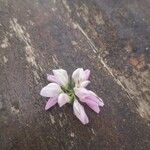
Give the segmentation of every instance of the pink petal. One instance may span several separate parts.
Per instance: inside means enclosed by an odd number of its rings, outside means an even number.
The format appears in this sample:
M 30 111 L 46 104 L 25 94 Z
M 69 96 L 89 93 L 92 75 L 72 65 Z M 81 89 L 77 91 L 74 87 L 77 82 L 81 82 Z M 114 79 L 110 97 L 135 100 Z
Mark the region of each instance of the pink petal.
M 54 75 L 51 75 L 47 74 L 47 79 L 48 81 L 56 83 L 60 85 L 60 83 Z
M 57 98 L 50 98 L 47 102 L 45 108 L 45 110 L 47 110 L 53 106 L 57 103 Z
M 89 120 L 86 114 L 82 105 L 76 100 L 75 100 L 73 104 L 73 107 L 74 113 L 79 120 L 84 124 L 86 124 L 90 121 Z
M 61 69 L 55 69 L 57 70 L 53 70 L 53 72 L 55 77 L 59 82 L 62 86 L 66 86 L 68 84 L 69 80 L 68 75 L 66 71 L 67 70 Z
M 100 109 L 97 103 L 90 100 L 87 100 L 85 103 L 93 110 L 97 113 L 101 112 L 100 111 Z
M 87 101 L 87 99 L 92 101 L 98 104 L 98 106 L 104 106 L 104 104 L 102 100 L 103 99 L 101 99 L 93 92 L 84 88 L 74 88 L 75 94 L 79 97 L 80 101 L 85 102 Z
M 58 103 L 61 108 L 64 104 L 65 104 L 69 102 L 70 100 L 68 95 L 64 93 L 61 93 L 58 98 Z
M 57 97 L 62 90 L 61 89 L 59 85 L 55 83 L 51 83 L 49 84 L 43 88 L 42 89 L 40 92 L 40 95 L 44 97 Z
M 90 75 L 90 71 L 91 70 L 87 69 L 84 71 L 85 75 L 85 79 L 88 80 Z
M 94 96 L 95 96 L 96 100 L 97 99 L 99 106 L 103 107 L 104 105 L 104 104 L 103 100 L 99 97 L 92 91 L 89 90 L 90 93 Z
M 85 97 L 89 96 L 89 93 L 87 89 L 83 88 L 74 88 L 75 93 L 80 99 L 84 99 Z

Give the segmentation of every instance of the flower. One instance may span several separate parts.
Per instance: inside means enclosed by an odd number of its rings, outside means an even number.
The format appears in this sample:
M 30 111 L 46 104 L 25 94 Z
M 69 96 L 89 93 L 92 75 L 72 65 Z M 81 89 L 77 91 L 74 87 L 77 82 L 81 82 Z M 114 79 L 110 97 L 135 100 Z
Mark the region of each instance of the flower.
M 49 99 L 46 104 L 45 109 L 46 111 L 57 103 L 61 107 L 67 103 L 73 104 L 73 110 L 75 115 L 83 124 L 87 124 L 89 121 L 88 117 L 85 112 L 84 108 L 79 102 L 87 104 L 91 109 L 97 113 L 101 112 L 100 111 L 100 107 L 104 107 L 104 103 L 102 99 L 98 97 L 95 93 L 85 88 L 90 83 L 89 78 L 90 74 L 90 70 L 89 69 L 85 70 L 82 69 L 84 68 L 78 68 L 73 72 L 72 77 L 70 80 L 66 71 L 67 70 L 59 69 L 53 70 L 53 74 L 55 75 L 49 75 L 48 73 L 47 77 L 48 81 L 53 82 L 51 83 L 50 83 L 41 90 L 40 95 L 45 97 L 49 97 Z
M 52 82 L 53 82 L 55 83 L 50 83 L 41 90 L 40 95 L 44 97 L 49 97 L 49 99 L 46 104 L 45 109 L 46 110 L 47 110 L 53 106 L 58 102 L 58 103 L 60 107 L 64 105 L 65 103 L 69 102 L 69 96 L 65 93 L 63 91 L 61 87 L 61 86 L 63 87 L 67 86 L 68 82 L 69 82 L 68 77 L 68 75 L 66 71 L 62 69 L 56 69 L 58 70 L 53 70 L 54 75 L 47 75 L 47 79 Z

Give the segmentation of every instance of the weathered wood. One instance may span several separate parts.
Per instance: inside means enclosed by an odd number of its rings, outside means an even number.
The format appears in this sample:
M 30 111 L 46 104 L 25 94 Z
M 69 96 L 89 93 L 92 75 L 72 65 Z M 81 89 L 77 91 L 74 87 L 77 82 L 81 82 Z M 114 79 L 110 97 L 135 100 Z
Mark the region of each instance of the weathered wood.
M 149 125 L 150 117 L 150 104 L 149 99 L 150 93 L 149 88 L 150 84 L 149 75 L 149 67 L 150 15 L 149 11 L 150 3 L 148 0 L 139 1 L 137 0 L 130 1 L 126 0 L 122 1 L 100 0 L 85 0 L 81 1 L 69 0 L 26 0 L 22 1 L 16 0 L 0 0 L 0 83 L 0 149 L 5 150 L 40 150 L 67 149 L 112 150 L 146 150 L 150 149 L 150 129 Z M 61 108 L 57 106 L 46 112 L 44 108 L 46 100 L 39 95 L 40 89 L 48 83 L 46 80 L 46 73 L 50 73 L 53 68 L 64 68 L 71 74 L 76 67 L 90 68 L 92 73 L 90 88 L 98 94 L 105 101 L 105 107 L 101 109 L 101 114 L 97 115 L 85 106 L 86 111 L 90 119 L 90 123 L 85 126 L 80 123 L 73 114 L 72 106 L 68 105 Z

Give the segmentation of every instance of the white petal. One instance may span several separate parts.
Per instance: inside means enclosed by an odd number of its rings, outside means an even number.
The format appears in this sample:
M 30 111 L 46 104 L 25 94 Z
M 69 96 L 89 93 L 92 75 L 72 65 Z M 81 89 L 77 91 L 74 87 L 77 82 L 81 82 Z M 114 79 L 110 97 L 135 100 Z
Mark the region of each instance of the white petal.
M 68 95 L 64 93 L 61 93 L 58 98 L 58 103 L 61 108 L 64 104 L 65 104 L 69 102 L 70 100 Z
M 59 85 L 55 83 L 51 83 L 49 84 L 43 88 L 42 89 L 40 93 L 41 96 L 46 97 L 57 97 L 62 90 L 61 89 Z
M 75 70 L 72 75 L 72 79 L 74 80 L 76 88 L 77 87 L 81 87 L 81 83 L 85 81 L 86 79 L 86 75 L 83 69 L 84 68 L 79 68 Z
M 59 82 L 60 82 L 62 86 L 66 86 L 68 84 L 69 80 L 68 75 L 66 71 L 67 70 L 60 69 L 56 69 L 58 70 L 53 70 L 54 75 Z
M 78 82 L 80 74 L 80 72 L 84 69 L 81 68 L 76 69 L 73 73 L 72 76 L 72 77 L 75 82 Z
M 90 71 L 91 70 L 87 69 L 83 72 L 85 73 L 85 78 L 87 81 L 90 75 Z
M 86 75 L 84 70 L 82 68 L 80 71 L 79 78 L 80 82 L 82 82 L 86 80 Z
M 91 82 L 89 80 L 85 80 L 87 81 L 84 81 L 81 83 L 81 87 L 85 87 Z
M 73 107 L 74 113 L 79 120 L 84 124 L 86 124 L 90 121 L 89 120 L 86 114 L 82 105 L 76 100 L 75 100 L 73 104 Z

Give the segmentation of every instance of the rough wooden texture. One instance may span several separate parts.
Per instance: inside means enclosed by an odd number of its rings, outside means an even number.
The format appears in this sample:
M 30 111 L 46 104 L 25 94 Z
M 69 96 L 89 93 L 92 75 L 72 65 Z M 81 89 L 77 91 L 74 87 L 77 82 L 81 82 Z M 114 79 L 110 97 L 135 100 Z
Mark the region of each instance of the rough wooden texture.
M 39 0 L 0 0 L 0 84 L 0 150 L 87 150 L 146 150 L 150 149 L 150 123 L 150 93 L 149 89 L 150 85 L 149 75 L 150 39 L 150 0 L 126 0 L 122 1 L 112 0 Z M 90 68 L 92 73 L 91 79 L 92 83 L 89 88 L 96 92 L 105 101 L 105 107 L 101 109 L 101 114 L 97 115 L 88 108 L 85 108 L 91 122 L 85 126 L 80 123 L 73 114 L 72 106 L 68 105 L 61 108 L 57 106 L 45 113 L 44 107 L 47 100 L 39 95 L 40 89 L 48 83 L 46 80 L 46 73 L 50 73 L 53 68 L 64 68 L 71 74 L 76 67 Z

